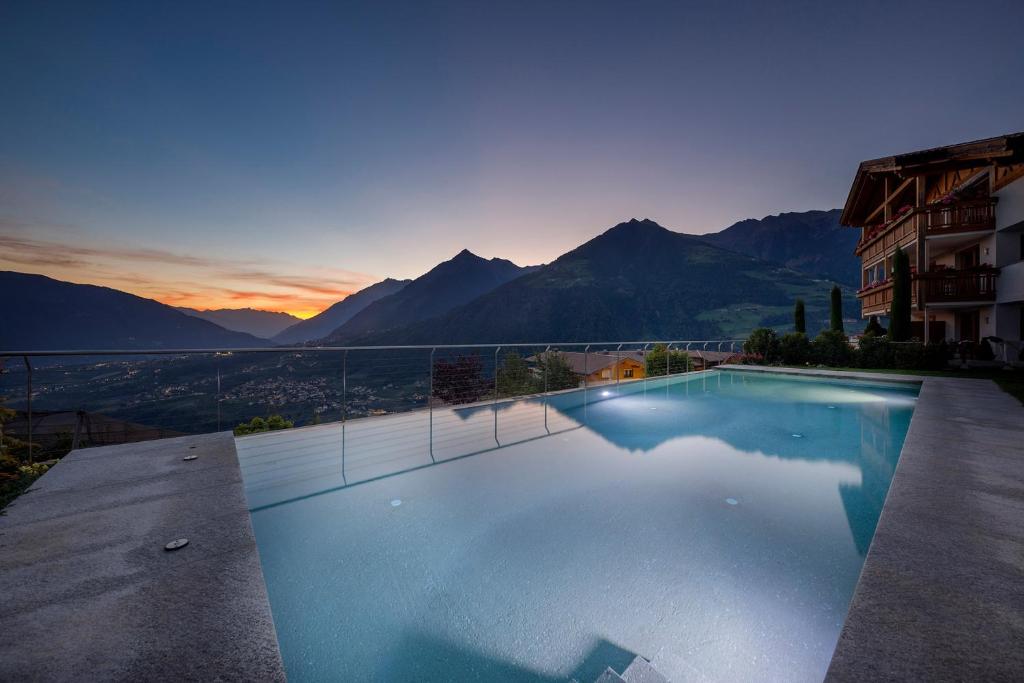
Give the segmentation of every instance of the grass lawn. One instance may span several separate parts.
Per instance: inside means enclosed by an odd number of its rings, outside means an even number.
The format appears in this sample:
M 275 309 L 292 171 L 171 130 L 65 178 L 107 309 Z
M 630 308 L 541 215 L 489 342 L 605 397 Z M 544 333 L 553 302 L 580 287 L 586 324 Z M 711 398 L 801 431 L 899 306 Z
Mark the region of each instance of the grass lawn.
M 1006 392 L 1024 404 L 1024 370 L 1018 369 L 1010 370 L 977 368 L 964 370 L 951 369 L 945 370 L 913 370 L 891 369 L 872 369 L 853 367 L 840 367 L 833 369 L 861 372 L 870 372 L 927 376 L 955 377 L 979 379 L 990 379 L 994 381 Z M 808 367 L 806 366 L 791 366 L 795 367 Z

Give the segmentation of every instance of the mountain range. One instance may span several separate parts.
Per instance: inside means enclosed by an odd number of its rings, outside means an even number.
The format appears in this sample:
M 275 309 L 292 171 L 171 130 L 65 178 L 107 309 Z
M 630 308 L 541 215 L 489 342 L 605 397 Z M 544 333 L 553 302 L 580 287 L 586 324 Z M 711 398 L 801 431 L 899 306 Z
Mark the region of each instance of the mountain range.
M 344 343 L 369 335 L 381 338 L 393 330 L 441 315 L 533 270 L 538 267 L 520 267 L 510 261 L 498 258 L 484 259 L 464 249 L 453 258 L 441 263 L 394 294 L 380 299 L 369 305 L 331 333 L 326 340 L 332 343 Z
M 817 210 L 798 213 L 784 213 L 759 220 L 749 219 L 737 223 L 719 232 L 700 236 L 712 244 L 806 273 L 819 275 L 856 288 L 860 281 L 860 261 L 853 255 L 860 231 L 839 225 L 840 209 L 826 211 Z
M 5 294 L 0 349 L 238 347 L 304 343 L 350 344 L 469 343 L 613 339 L 741 337 L 756 325 L 789 326 L 793 299 L 805 298 L 810 328 L 827 320 L 828 292 L 833 282 L 845 285 L 844 309 L 851 318 L 858 309 L 852 293 L 859 267 L 852 251 L 858 232 L 838 227 L 838 211 L 810 211 L 742 221 L 718 233 L 695 235 L 672 232 L 652 221 L 635 219 L 618 225 L 544 266 L 521 267 L 501 258 L 484 259 L 465 250 L 412 281 L 388 279 L 353 294 L 310 319 L 300 322 L 288 315 L 249 310 L 181 311 L 160 303 L 108 288 L 62 282 L 38 275 L 0 272 L 0 286 Z
M 535 269 L 443 314 L 383 330 L 366 329 L 364 335 L 332 335 L 329 341 L 356 344 L 432 344 L 660 339 L 703 339 L 743 335 L 757 325 L 788 326 L 795 297 L 806 300 L 808 322 L 826 322 L 831 281 L 717 246 L 702 237 L 670 231 L 652 221 L 635 219 L 618 225 L 545 266 Z M 853 312 L 852 292 L 847 289 L 847 310 Z
M 266 347 L 270 342 L 246 333 L 228 330 L 212 322 L 183 313 L 170 306 L 110 288 L 65 282 L 39 275 L 0 271 L 0 292 L 4 292 L 3 323 L 0 327 L 0 349 L 7 350 L 217 348 L 239 347 Z
M 292 344 L 325 338 L 367 307 L 380 299 L 401 291 L 412 280 L 397 280 L 389 278 L 356 292 L 334 304 L 317 315 L 294 324 L 274 336 L 273 341 L 279 344 Z
M 300 318 L 283 312 L 273 312 L 250 308 L 232 309 L 215 309 L 201 310 L 185 307 L 176 307 L 183 313 L 215 323 L 228 330 L 245 332 L 255 336 L 268 339 L 281 332 L 290 326 L 302 322 Z

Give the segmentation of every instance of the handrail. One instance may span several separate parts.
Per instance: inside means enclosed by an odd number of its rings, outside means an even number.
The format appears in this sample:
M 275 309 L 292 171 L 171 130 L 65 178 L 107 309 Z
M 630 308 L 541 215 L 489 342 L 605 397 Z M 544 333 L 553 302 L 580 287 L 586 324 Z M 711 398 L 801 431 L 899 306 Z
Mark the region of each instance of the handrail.
M 538 342 L 451 344 L 441 344 L 354 346 L 264 347 L 211 348 L 148 349 L 83 349 L 61 350 L 0 350 L 0 357 L 112 356 L 127 355 L 177 355 L 200 354 L 255 353 L 328 352 L 386 350 L 421 350 L 483 348 L 530 346 L 569 347 L 599 346 L 626 345 L 732 342 L 741 342 L 745 339 L 713 340 L 677 340 L 673 341 L 655 340 L 596 342 Z
M 235 354 L 317 354 L 328 360 L 333 353 L 340 356 L 340 387 L 335 396 L 340 413 L 341 441 L 341 477 L 347 482 L 346 424 L 354 417 L 367 412 L 367 401 L 362 399 L 362 409 L 351 406 L 349 352 L 414 351 L 429 352 L 429 367 L 422 368 L 427 392 L 426 405 L 419 403 L 427 415 L 429 437 L 427 452 L 431 461 L 435 460 L 434 445 L 436 384 L 435 367 L 440 351 L 493 350 L 493 380 L 489 371 L 481 375 L 488 383 L 485 395 L 495 412 L 494 441 L 500 446 L 498 426 L 499 380 L 500 356 L 506 349 L 512 352 L 518 347 L 543 349 L 544 353 L 573 350 L 584 354 L 584 372 L 581 383 L 585 393 L 589 385 L 587 361 L 591 355 L 601 353 L 616 356 L 615 387 L 623 383 L 621 365 L 626 354 L 640 351 L 646 361 L 653 345 L 666 349 L 665 378 L 673 374 L 671 355 L 675 349 L 728 348 L 733 351 L 743 339 L 716 339 L 709 340 L 495 344 L 463 344 L 368 346 L 305 346 L 168 349 L 80 349 L 0 351 L 0 373 L 9 374 L 15 367 L 3 368 L 5 361 L 20 359 L 25 365 L 23 385 L 28 434 L 28 458 L 30 463 L 36 458 L 35 421 L 38 369 L 32 362 L 32 358 L 81 358 L 83 363 L 101 365 L 121 357 L 138 359 L 142 363 L 157 362 L 155 357 L 185 359 L 201 356 L 218 361 L 214 377 L 214 394 L 209 398 L 216 401 L 216 427 L 219 432 L 222 427 L 221 404 L 225 399 L 219 359 Z M 544 430 L 549 431 L 546 398 L 564 390 L 549 385 L 548 368 L 546 363 L 543 367 L 543 388 L 540 393 L 524 394 L 521 398 L 532 395 L 544 396 Z M 418 392 L 415 379 L 402 389 L 408 393 L 393 400 L 401 404 L 400 412 L 422 399 L 414 395 Z M 444 402 L 469 405 L 472 401 L 444 398 Z M 161 400 L 140 389 L 146 401 Z M 684 374 L 689 373 L 691 364 L 687 361 L 680 370 Z M 642 379 L 645 390 L 649 379 L 645 368 Z M 310 359 L 316 366 L 320 359 Z M 210 396 L 201 391 L 198 396 Z

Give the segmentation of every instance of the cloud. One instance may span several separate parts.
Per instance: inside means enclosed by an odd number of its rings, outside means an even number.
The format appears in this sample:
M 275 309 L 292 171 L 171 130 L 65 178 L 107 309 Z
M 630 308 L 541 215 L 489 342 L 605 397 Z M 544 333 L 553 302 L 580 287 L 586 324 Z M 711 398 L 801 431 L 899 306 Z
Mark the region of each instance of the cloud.
M 99 247 L 13 234 L 29 227 L 24 224 L 0 218 L 0 240 L 0 267 L 39 272 L 58 278 L 117 287 L 169 303 L 217 307 L 243 302 L 254 307 L 276 305 L 307 314 L 317 311 L 380 279 L 367 274 L 341 269 L 314 269 L 323 275 L 310 274 L 311 268 L 265 260 L 249 260 L 197 255 L 162 249 L 110 246 Z

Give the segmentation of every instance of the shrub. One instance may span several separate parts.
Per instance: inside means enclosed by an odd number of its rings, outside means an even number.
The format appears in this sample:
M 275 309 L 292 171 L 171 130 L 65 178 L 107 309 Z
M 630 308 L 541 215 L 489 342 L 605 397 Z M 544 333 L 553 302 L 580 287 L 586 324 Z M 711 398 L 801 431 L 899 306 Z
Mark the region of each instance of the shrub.
M 245 422 L 241 423 L 234 428 L 234 434 L 238 436 L 257 433 L 292 428 L 295 422 L 286 419 L 280 415 L 276 414 L 266 419 L 258 416 L 253 418 L 247 423 Z
M 779 351 L 780 357 L 783 363 L 793 365 L 806 364 L 811 360 L 812 356 L 811 342 L 803 332 L 794 332 L 782 336 L 779 342 Z
M 882 327 L 877 317 L 878 316 L 871 316 L 867 325 L 864 331 L 864 335 L 869 336 L 881 336 L 886 334 L 886 329 Z
M 748 338 L 743 345 L 743 349 L 744 353 L 750 356 L 760 356 L 765 363 L 772 363 L 779 360 L 779 340 L 776 332 L 772 328 L 761 327 L 753 330 Z
M 867 334 L 858 341 L 857 366 L 865 368 L 888 368 L 893 367 L 894 359 L 894 348 L 888 337 Z
M 812 354 L 815 361 L 820 364 L 838 367 L 845 367 L 851 365 L 854 360 L 854 351 L 843 332 L 835 330 L 827 330 L 821 332 L 814 340 L 812 346 Z

